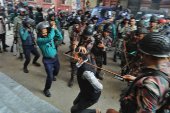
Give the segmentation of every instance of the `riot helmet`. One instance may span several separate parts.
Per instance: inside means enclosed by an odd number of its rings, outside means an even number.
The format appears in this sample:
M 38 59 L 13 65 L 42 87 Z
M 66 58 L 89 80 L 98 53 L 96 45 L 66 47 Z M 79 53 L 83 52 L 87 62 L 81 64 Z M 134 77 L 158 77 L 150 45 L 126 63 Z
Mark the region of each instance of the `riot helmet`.
M 77 14 L 80 15 L 82 15 L 83 11 L 84 10 L 80 8 L 80 9 L 77 10 Z M 81 13 L 80 14 L 80 12 L 81 12 Z
M 43 29 L 47 29 L 47 32 L 49 32 L 51 27 L 50 28 L 50 24 L 47 22 L 40 22 L 36 27 L 36 31 L 38 35 L 38 36 L 42 36 L 42 31 Z
M 74 19 L 75 24 L 79 24 L 81 21 L 81 20 L 80 16 L 76 15 Z
M 86 16 L 84 15 L 81 16 L 81 21 L 84 22 L 88 20 Z
M 93 30 L 90 26 L 86 26 L 82 34 L 83 36 L 88 37 L 92 37 L 93 35 Z
M 150 21 L 151 22 L 156 22 L 157 23 L 159 19 L 157 16 L 151 16 Z
M 18 10 L 18 14 L 19 12 L 21 16 L 25 16 L 26 9 L 22 8 L 19 8 Z M 22 14 L 23 13 L 25 14 Z
M 35 21 L 33 19 L 29 18 L 24 18 L 22 21 L 23 27 L 32 27 L 27 25 L 27 24 L 34 25 L 35 23 Z
M 160 24 L 166 22 L 166 19 L 159 19 L 158 24 Z
M 169 57 L 170 53 L 170 40 L 169 38 L 165 36 L 160 34 L 161 33 L 150 33 L 145 36 L 144 37 L 140 42 L 138 46 L 138 49 L 143 53 L 147 55 L 150 55 L 156 57 Z
M 145 25 L 145 21 L 143 20 L 141 20 L 137 22 L 137 27 L 144 27 Z
M 36 8 L 38 12 L 41 12 L 42 10 L 42 6 L 41 5 L 37 5 L 37 8 Z
M 104 25 L 103 31 L 106 31 L 110 33 L 113 32 L 113 25 L 110 23 L 106 23 L 108 24 Z
M 28 5 L 29 12 L 30 11 L 32 11 L 34 7 L 33 5 Z
M 91 11 L 87 11 L 86 10 L 85 15 L 88 15 L 87 18 L 90 18 L 91 14 Z

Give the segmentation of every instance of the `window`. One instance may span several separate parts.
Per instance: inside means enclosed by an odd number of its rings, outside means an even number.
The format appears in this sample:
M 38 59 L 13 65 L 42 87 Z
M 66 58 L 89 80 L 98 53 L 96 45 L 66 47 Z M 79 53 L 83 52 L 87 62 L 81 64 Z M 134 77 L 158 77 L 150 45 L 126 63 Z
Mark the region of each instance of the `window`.
M 51 3 L 51 0 L 43 0 L 43 2 L 50 3 Z
M 65 4 L 65 1 L 67 0 L 61 0 L 61 4 Z

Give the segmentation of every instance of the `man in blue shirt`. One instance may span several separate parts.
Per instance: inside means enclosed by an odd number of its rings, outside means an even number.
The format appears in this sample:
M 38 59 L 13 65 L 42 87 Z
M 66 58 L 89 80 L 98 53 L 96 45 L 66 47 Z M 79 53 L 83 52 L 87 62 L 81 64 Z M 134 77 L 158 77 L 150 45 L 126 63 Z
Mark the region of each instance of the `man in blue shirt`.
M 35 55 L 33 62 L 34 65 L 36 66 L 40 66 L 39 62 L 38 64 L 37 61 L 40 56 L 36 48 L 34 47 L 35 39 L 33 32 L 33 28 L 31 26 L 32 22 L 33 22 L 35 21 L 29 18 L 24 18 L 22 22 L 23 24 L 23 28 L 20 30 L 20 34 L 22 42 L 24 52 L 26 60 L 24 64 L 24 68 L 23 69 L 25 73 L 29 73 L 28 69 L 27 68 L 27 67 L 30 62 L 30 54 L 31 52 L 34 56 Z
M 48 22 L 40 22 L 36 27 L 37 32 L 38 36 L 37 43 L 43 55 L 43 62 L 46 70 L 47 76 L 44 92 L 44 93 L 47 97 L 51 97 L 50 91 L 49 90 L 51 87 L 52 81 L 56 81 L 56 78 L 53 76 L 57 76 L 59 72 L 60 66 L 59 62 L 56 48 L 54 42 L 54 40 L 62 40 L 63 38 L 61 34 L 57 28 L 54 21 L 51 21 L 50 25 L 49 24 Z M 53 69 L 54 67 L 54 71 Z M 51 25 L 51 28 L 50 26 Z

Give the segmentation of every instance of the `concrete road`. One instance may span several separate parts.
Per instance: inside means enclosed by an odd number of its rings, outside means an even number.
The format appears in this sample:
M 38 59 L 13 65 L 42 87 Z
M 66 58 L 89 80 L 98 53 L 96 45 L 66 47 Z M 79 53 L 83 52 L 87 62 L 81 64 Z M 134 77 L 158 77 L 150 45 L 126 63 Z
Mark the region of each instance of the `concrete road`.
M 59 109 L 64 113 L 70 113 L 70 108 L 72 107 L 74 99 L 75 99 L 79 92 L 79 88 L 76 79 L 72 88 L 68 88 L 68 83 L 70 78 L 71 72 L 69 60 L 69 58 L 63 55 L 63 53 L 69 50 L 69 42 L 68 33 L 69 32 L 65 31 L 65 37 L 64 42 L 65 40 L 66 44 L 59 47 L 58 52 L 59 59 L 61 67 L 59 74 L 57 78 L 57 81 L 53 82 L 52 87 L 50 90 L 52 97 L 49 98 L 44 96 L 43 91 L 45 85 L 46 77 L 47 76 L 42 62 L 42 55 L 40 51 L 41 57 L 37 62 L 41 63 L 41 67 L 36 67 L 32 65 L 32 60 L 28 67 L 30 73 L 26 74 L 23 71 L 23 67 L 24 61 L 20 61 L 17 54 L 17 56 L 13 56 L 13 54 L 9 52 L 6 52 L 0 53 L 0 71 L 4 73 L 25 87 L 32 92 L 37 96 L 53 105 L 54 106 Z M 91 107 L 92 108 L 97 109 L 101 109 L 102 113 L 105 113 L 108 108 L 112 108 L 118 111 L 120 107 L 120 105 L 119 100 L 121 91 L 126 87 L 126 83 L 115 79 L 109 80 L 113 76 L 107 72 L 101 71 L 104 76 L 104 80 L 99 82 L 103 83 L 104 89 L 102 90 L 102 94 L 98 103 Z M 112 62 L 113 53 L 112 51 L 108 53 L 108 65 L 102 67 L 111 71 L 116 72 L 120 70 L 120 61 L 119 59 L 117 63 Z M 11 46 L 12 44 L 13 38 L 12 31 L 7 31 L 7 44 Z M 31 54 L 31 58 L 33 59 L 33 57 Z M 10 51 L 10 47 L 8 50 Z

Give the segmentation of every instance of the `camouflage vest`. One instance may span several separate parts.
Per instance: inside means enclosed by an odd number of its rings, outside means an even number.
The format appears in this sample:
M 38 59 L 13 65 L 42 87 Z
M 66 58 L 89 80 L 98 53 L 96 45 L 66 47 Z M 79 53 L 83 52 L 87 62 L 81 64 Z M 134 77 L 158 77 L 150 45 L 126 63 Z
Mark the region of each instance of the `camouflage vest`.
M 16 21 L 16 24 L 14 25 L 16 29 L 16 37 L 18 37 L 19 39 L 20 35 L 20 29 L 24 28 L 23 27 L 22 20 L 24 17 L 23 18 L 20 16 L 18 16 L 13 20 Z

